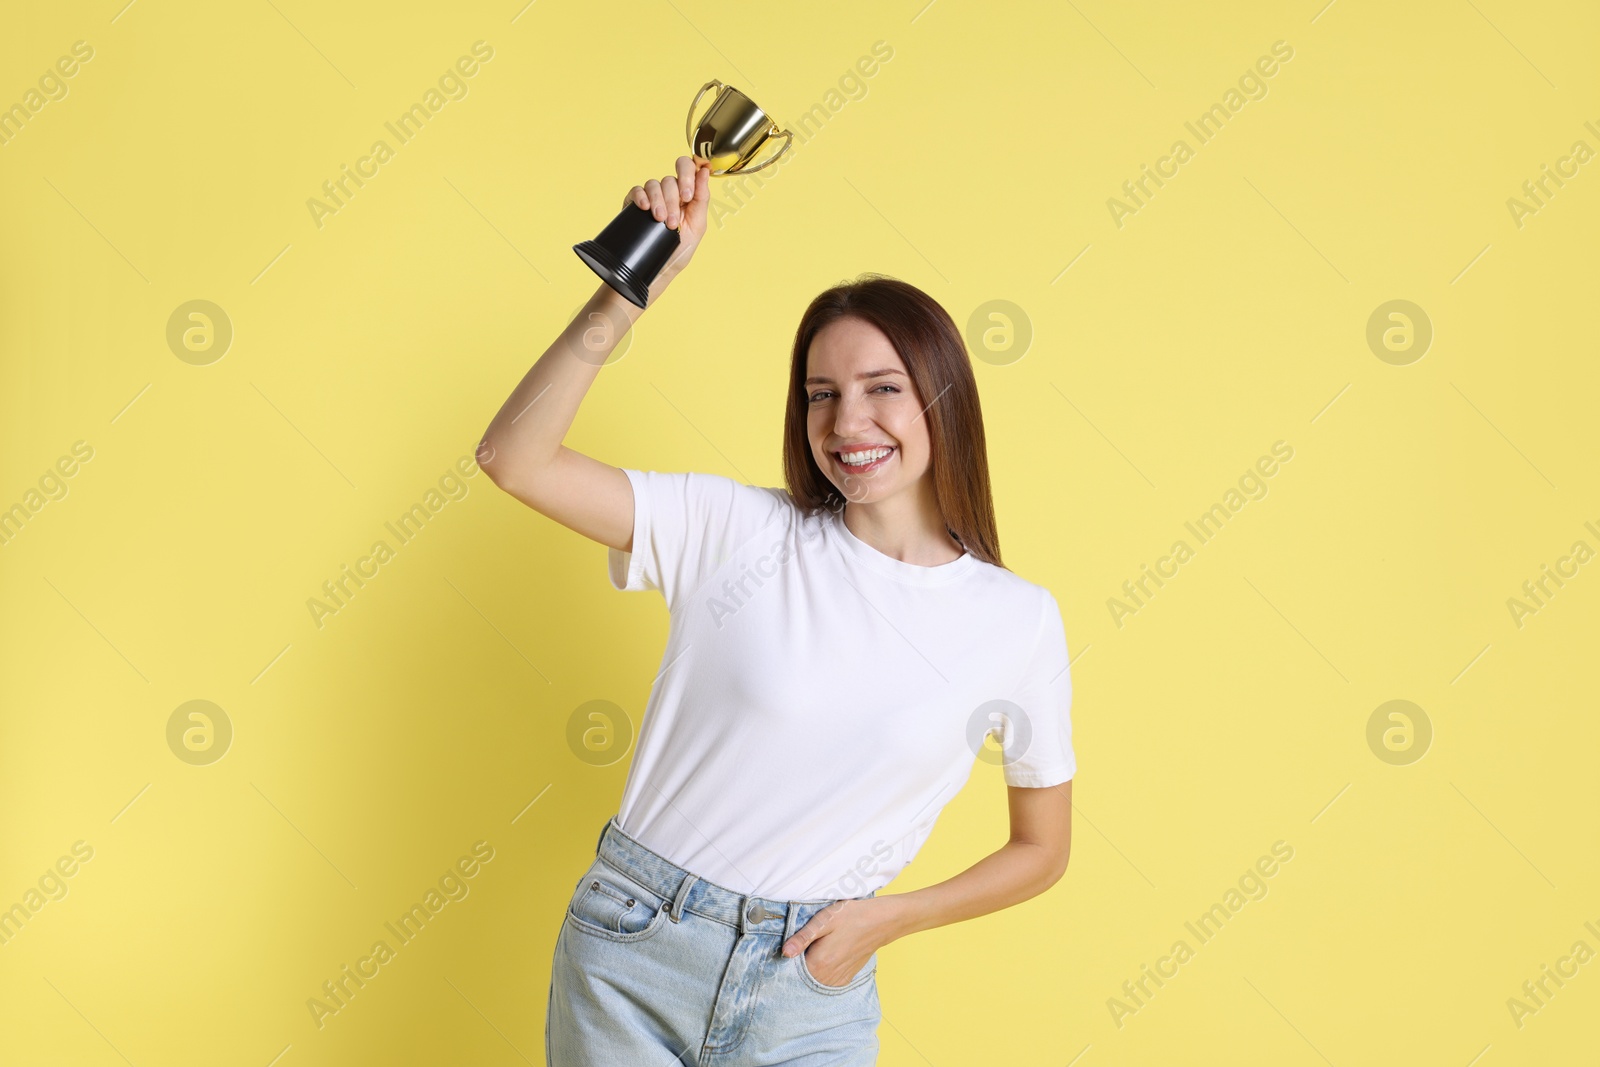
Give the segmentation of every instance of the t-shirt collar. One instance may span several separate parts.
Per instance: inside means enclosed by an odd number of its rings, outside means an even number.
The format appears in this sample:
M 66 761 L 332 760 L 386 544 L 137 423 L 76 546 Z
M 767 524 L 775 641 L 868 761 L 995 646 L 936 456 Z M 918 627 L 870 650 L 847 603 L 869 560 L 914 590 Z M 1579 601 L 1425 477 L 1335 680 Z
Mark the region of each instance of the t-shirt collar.
M 845 524 L 842 512 L 828 509 L 828 522 L 836 538 L 848 554 L 875 570 L 908 584 L 937 585 L 957 579 L 972 571 L 978 561 L 969 551 L 951 562 L 930 566 L 915 564 L 893 558 L 856 537 Z

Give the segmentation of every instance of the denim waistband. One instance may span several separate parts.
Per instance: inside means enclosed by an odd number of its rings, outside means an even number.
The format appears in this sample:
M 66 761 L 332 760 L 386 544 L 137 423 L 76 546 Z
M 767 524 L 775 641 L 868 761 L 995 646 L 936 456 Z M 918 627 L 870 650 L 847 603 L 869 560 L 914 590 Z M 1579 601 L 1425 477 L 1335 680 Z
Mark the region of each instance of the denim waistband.
M 741 933 L 782 933 L 785 941 L 813 917 L 840 898 L 786 901 L 740 893 L 697 876 L 651 850 L 621 830 L 614 814 L 603 828 L 595 850 L 598 857 L 667 901 L 668 918 L 679 922 L 685 909 L 735 928 Z

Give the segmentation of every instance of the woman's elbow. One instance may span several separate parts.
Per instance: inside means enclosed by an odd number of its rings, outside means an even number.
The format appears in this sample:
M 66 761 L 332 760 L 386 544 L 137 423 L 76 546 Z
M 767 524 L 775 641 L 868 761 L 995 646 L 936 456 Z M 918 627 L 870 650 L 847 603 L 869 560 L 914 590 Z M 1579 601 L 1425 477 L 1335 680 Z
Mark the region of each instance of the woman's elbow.
M 1057 849 L 1046 853 L 1045 870 L 1043 877 L 1044 883 L 1043 888 L 1047 890 L 1052 887 L 1063 878 L 1069 865 L 1070 853 L 1070 840 Z

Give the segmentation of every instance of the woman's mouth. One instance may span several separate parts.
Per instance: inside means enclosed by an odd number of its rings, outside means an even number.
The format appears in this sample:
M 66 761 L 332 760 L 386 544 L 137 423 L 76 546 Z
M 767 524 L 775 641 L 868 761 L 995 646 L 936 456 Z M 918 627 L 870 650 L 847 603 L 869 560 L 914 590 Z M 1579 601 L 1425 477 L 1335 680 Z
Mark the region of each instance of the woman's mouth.
M 890 445 L 877 447 L 832 453 L 841 468 L 851 474 L 863 474 L 880 467 L 893 455 L 896 449 Z

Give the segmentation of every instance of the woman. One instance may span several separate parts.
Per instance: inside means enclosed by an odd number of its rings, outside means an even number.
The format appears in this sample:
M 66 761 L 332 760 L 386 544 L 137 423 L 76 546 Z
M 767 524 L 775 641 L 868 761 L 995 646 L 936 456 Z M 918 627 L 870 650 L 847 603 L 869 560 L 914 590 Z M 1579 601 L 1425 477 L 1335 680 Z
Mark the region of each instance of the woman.
M 561 444 L 592 381 L 640 310 L 603 284 L 512 393 L 485 433 L 478 462 L 498 486 L 555 521 L 605 545 L 614 588 L 660 590 L 671 612 L 668 645 L 647 708 L 620 807 L 601 832 L 595 859 L 574 891 L 557 941 L 546 1021 L 550 1064 L 873 1064 L 878 1048 L 877 950 L 900 936 L 1010 907 L 1054 885 L 1069 862 L 1071 785 L 1070 682 L 1063 624 L 1054 596 L 1000 565 L 977 392 L 962 338 L 945 310 L 910 284 L 870 276 L 819 295 L 795 335 L 784 430 L 785 489 L 754 487 L 718 475 L 616 469 Z M 1011 819 L 1009 842 L 958 876 L 913 892 L 876 896 L 921 847 L 943 805 L 962 788 L 991 731 L 1000 742 Z M 686 155 L 671 176 L 631 188 L 627 200 L 680 232 L 681 247 L 650 288 L 648 307 L 687 265 L 706 231 L 709 170 Z

